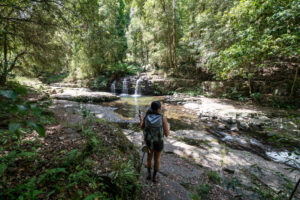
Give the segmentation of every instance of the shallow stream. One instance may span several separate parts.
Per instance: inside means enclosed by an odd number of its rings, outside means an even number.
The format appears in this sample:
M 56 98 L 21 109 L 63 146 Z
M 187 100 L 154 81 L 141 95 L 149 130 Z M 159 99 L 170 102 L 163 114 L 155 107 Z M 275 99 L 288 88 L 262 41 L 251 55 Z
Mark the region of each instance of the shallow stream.
M 217 120 L 209 120 L 205 122 L 201 121 L 195 109 L 180 105 L 175 105 L 166 103 L 162 103 L 162 110 L 165 117 L 167 117 L 171 131 L 186 130 L 190 130 L 207 131 L 213 135 L 220 143 L 224 143 L 229 147 L 241 150 L 245 150 L 256 154 L 268 160 L 275 160 L 273 161 L 284 163 L 290 166 L 300 169 L 300 159 L 297 153 L 289 152 L 286 150 L 280 150 L 272 147 L 272 146 L 264 144 L 263 138 L 252 138 L 251 133 L 247 133 L 234 130 L 218 130 L 218 124 Z M 122 121 L 116 119 L 115 121 L 124 129 L 128 129 L 136 131 L 140 131 L 138 124 L 139 121 L 138 116 L 139 109 L 144 115 L 149 108 L 151 102 L 157 100 L 163 102 L 165 98 L 164 96 L 122 96 L 120 100 L 109 102 L 101 103 L 102 106 L 111 108 L 116 115 L 124 120 Z

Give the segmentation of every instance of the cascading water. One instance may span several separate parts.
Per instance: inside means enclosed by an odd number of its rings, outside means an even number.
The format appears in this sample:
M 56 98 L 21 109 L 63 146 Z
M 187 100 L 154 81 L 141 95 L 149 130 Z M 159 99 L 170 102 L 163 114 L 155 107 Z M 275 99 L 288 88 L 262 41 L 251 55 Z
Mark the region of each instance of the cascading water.
M 142 81 L 140 77 L 136 82 L 135 92 L 134 96 L 137 97 L 137 96 L 141 96 L 141 90 L 139 86 L 139 83 Z
M 121 96 L 127 96 L 128 94 L 128 93 L 127 78 L 124 78 L 123 81 L 122 92 Z
M 115 86 L 116 82 L 117 81 L 113 81 L 113 83 L 111 85 L 110 89 L 113 94 L 117 93 L 116 92 Z

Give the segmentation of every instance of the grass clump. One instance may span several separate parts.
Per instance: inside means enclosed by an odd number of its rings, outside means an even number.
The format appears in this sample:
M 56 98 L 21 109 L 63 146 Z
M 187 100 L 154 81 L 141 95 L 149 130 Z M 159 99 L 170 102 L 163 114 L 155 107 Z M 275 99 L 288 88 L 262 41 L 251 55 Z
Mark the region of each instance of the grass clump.
M 195 193 L 196 191 L 196 193 L 191 195 L 191 197 L 193 200 L 197 200 L 208 199 L 209 197 L 210 192 L 212 188 L 211 185 L 207 184 L 208 183 L 204 184 L 201 183 L 196 189 Z
M 221 182 L 221 178 L 217 172 L 213 171 L 207 171 L 206 174 L 208 177 L 209 181 L 215 184 L 220 184 Z

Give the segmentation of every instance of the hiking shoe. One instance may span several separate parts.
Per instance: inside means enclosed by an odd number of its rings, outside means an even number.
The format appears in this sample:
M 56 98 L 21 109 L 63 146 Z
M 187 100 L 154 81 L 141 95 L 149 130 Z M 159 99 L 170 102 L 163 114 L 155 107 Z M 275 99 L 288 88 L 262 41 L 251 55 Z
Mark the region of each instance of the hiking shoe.
M 152 181 L 153 183 L 157 183 L 157 178 L 155 177 L 153 177 Z
M 145 179 L 150 180 L 151 180 L 151 174 L 148 174 L 147 178 Z
M 149 180 L 151 180 L 151 168 L 147 168 L 148 170 L 148 174 L 146 179 Z
M 154 170 L 152 180 L 155 184 L 157 182 L 157 178 L 156 177 L 157 172 L 158 171 Z

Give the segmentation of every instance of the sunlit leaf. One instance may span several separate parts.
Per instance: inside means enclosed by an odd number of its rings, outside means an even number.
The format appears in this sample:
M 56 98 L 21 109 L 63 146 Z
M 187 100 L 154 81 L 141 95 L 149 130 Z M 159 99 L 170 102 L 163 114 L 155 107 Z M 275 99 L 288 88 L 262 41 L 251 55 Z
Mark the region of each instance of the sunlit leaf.
M 33 122 L 28 122 L 28 125 L 32 127 L 41 137 L 45 137 L 45 128 L 41 125 L 37 124 Z
M 0 95 L 1 95 L 7 98 L 15 100 L 17 99 L 17 94 L 12 90 L 0 90 Z
M 5 163 L 1 163 L 0 166 L 0 174 L 3 175 L 4 175 L 6 168 L 7 170 L 7 165 Z
M 9 132 L 13 134 L 15 134 L 18 129 L 20 128 L 20 124 L 19 123 L 15 123 L 11 122 L 10 124 L 9 122 Z
M 20 113 L 24 115 L 25 113 L 26 115 L 27 108 L 23 105 L 17 105 L 18 110 Z

